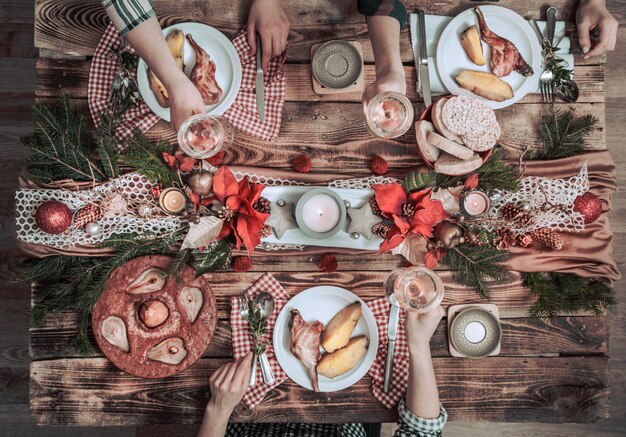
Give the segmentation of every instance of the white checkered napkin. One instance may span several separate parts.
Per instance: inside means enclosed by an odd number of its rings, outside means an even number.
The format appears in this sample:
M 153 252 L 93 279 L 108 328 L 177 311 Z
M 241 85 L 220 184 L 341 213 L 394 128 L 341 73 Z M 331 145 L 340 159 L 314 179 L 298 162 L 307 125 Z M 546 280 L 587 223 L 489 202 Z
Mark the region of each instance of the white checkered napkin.
M 383 390 L 386 356 L 388 344 L 387 330 L 389 318 L 390 304 L 386 297 L 382 297 L 366 303 L 372 312 L 377 323 L 379 336 L 379 346 L 376 358 L 368 373 L 372 378 L 372 393 L 380 402 L 388 408 L 394 407 L 405 394 L 407 389 L 409 368 L 409 352 L 404 323 L 405 311 L 400 309 L 398 326 L 393 364 L 393 369 L 389 392 L 385 393 Z
M 243 399 L 247 406 L 251 409 L 260 403 L 268 392 L 286 380 L 287 376 L 279 365 L 274 353 L 272 338 L 275 324 L 280 311 L 290 298 L 288 294 L 271 274 L 266 273 L 249 288 L 246 292 L 252 300 L 263 290 L 273 296 L 275 305 L 273 312 L 268 321 L 267 328 L 264 338 L 267 343 L 266 353 L 276 380 L 274 384 L 270 386 L 263 383 L 260 365 L 257 366 L 257 382 L 255 386 L 249 387 Z M 232 332 L 232 344 L 234 359 L 239 359 L 250 351 L 254 345 L 249 329 L 248 322 L 241 317 L 237 297 L 233 296 L 231 300 L 231 313 L 230 320 Z
M 110 23 L 100 41 L 93 56 L 89 77 L 88 90 L 88 104 L 95 126 L 99 127 L 100 114 L 112 112 L 109 101 L 112 83 L 118 70 L 118 58 L 112 49 L 118 49 L 122 47 L 122 41 L 114 25 Z M 138 105 L 130 108 L 124 115 L 124 119 L 116 133 L 118 140 L 122 140 L 130 135 L 136 127 L 145 132 L 150 129 L 160 118 L 150 110 L 141 98 Z M 131 71 L 131 75 L 136 79 L 136 71 Z
M 282 119 L 282 111 L 285 99 L 285 73 L 283 69 L 283 65 L 287 57 L 287 49 L 281 56 L 270 59 L 268 71 L 264 71 L 266 116 L 263 122 L 259 119 L 256 103 L 255 85 L 256 69 L 256 53 L 251 53 L 246 36 L 246 29 L 245 27 L 232 42 L 238 52 L 242 66 L 242 79 L 240 91 L 231 107 L 224 115 L 236 128 L 256 138 L 263 140 L 275 140 L 278 136 Z

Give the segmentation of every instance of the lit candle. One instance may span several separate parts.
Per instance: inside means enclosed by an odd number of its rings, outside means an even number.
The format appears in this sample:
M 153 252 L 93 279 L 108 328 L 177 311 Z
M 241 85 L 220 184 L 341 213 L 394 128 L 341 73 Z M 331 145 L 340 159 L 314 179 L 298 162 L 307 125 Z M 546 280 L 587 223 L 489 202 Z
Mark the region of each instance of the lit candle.
M 186 197 L 184 193 L 180 190 L 172 187 L 168 188 L 162 192 L 159 198 L 159 204 L 162 209 L 166 212 L 172 214 L 176 214 L 181 212 L 185 207 L 186 201 Z
M 489 199 L 487 195 L 480 191 L 476 190 L 468 193 L 464 196 L 463 203 L 463 208 L 468 215 L 473 216 L 478 216 L 485 213 L 488 209 L 490 205 Z
M 468 342 L 476 344 L 479 343 L 485 339 L 487 333 L 486 328 L 483 324 L 477 321 L 471 321 L 465 326 L 464 331 L 464 335 Z
M 306 200 L 302 207 L 302 218 L 304 225 L 314 232 L 323 233 L 330 231 L 340 222 L 340 208 L 335 199 L 326 194 L 315 194 Z

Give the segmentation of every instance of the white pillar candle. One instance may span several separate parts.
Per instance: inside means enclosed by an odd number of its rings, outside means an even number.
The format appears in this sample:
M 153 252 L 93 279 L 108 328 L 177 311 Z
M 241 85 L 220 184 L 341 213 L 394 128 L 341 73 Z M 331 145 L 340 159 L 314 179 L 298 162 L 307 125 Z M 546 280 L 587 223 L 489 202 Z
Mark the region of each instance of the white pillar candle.
M 340 217 L 340 208 L 335 199 L 325 194 L 315 194 L 306 200 L 302 207 L 302 221 L 312 232 L 324 233 L 330 231 L 339 223 Z
M 480 191 L 473 191 L 465 195 L 463 202 L 463 207 L 467 213 L 472 216 L 477 216 L 482 214 L 486 212 L 489 207 L 489 200 L 488 196 L 484 193 Z
M 482 342 L 485 338 L 487 334 L 486 327 L 481 323 L 477 321 L 473 321 L 468 323 L 465 327 L 464 331 L 464 335 L 468 342 L 475 344 Z

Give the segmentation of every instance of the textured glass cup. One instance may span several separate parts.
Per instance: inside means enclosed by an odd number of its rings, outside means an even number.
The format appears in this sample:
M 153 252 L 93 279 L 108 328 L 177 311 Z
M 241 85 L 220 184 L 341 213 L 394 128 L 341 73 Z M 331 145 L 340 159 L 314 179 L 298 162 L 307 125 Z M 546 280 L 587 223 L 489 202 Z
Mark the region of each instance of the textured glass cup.
M 440 304 L 444 296 L 444 287 L 443 282 L 439 276 L 431 270 L 424 267 L 411 267 L 409 268 L 396 270 L 391 272 L 384 283 L 384 290 L 387 295 L 394 294 L 399 306 L 405 309 L 414 309 L 420 312 L 427 312 L 436 307 Z
M 367 125 L 371 131 L 379 137 L 384 138 L 395 138 L 400 136 L 406 132 L 413 123 L 414 113 L 413 107 L 409 99 L 405 96 L 401 94 L 393 92 L 385 92 L 378 95 L 371 100 L 367 107 L 365 116 Z
M 184 153 L 191 157 L 199 159 L 209 158 L 228 147 L 232 144 L 234 133 L 233 127 L 227 119 L 221 116 L 213 116 L 205 114 L 198 114 L 187 119 L 180 127 L 178 134 L 178 142 L 181 149 Z

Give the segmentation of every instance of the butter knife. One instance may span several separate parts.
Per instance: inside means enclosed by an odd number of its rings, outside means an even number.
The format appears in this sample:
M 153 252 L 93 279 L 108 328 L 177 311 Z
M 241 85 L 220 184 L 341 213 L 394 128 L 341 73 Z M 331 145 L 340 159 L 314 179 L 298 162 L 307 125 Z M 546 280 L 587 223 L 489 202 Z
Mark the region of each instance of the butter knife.
M 422 92 L 422 96 L 425 104 L 428 107 L 432 102 L 428 64 L 428 60 L 427 45 L 425 23 L 425 15 L 423 10 L 417 11 L 418 17 L 419 41 L 419 66 L 418 64 L 419 72 L 420 84 Z
M 399 308 L 395 294 L 389 295 L 389 300 L 391 304 L 390 309 L 388 328 L 388 346 L 386 358 L 383 390 L 386 394 L 389 390 L 393 368 L 393 362 L 399 315 Z
M 265 110 L 264 87 L 264 73 L 262 67 L 262 52 L 261 39 L 257 35 L 257 44 L 256 63 L 257 65 L 255 82 L 256 102 L 259 117 L 262 122 L 265 120 Z

